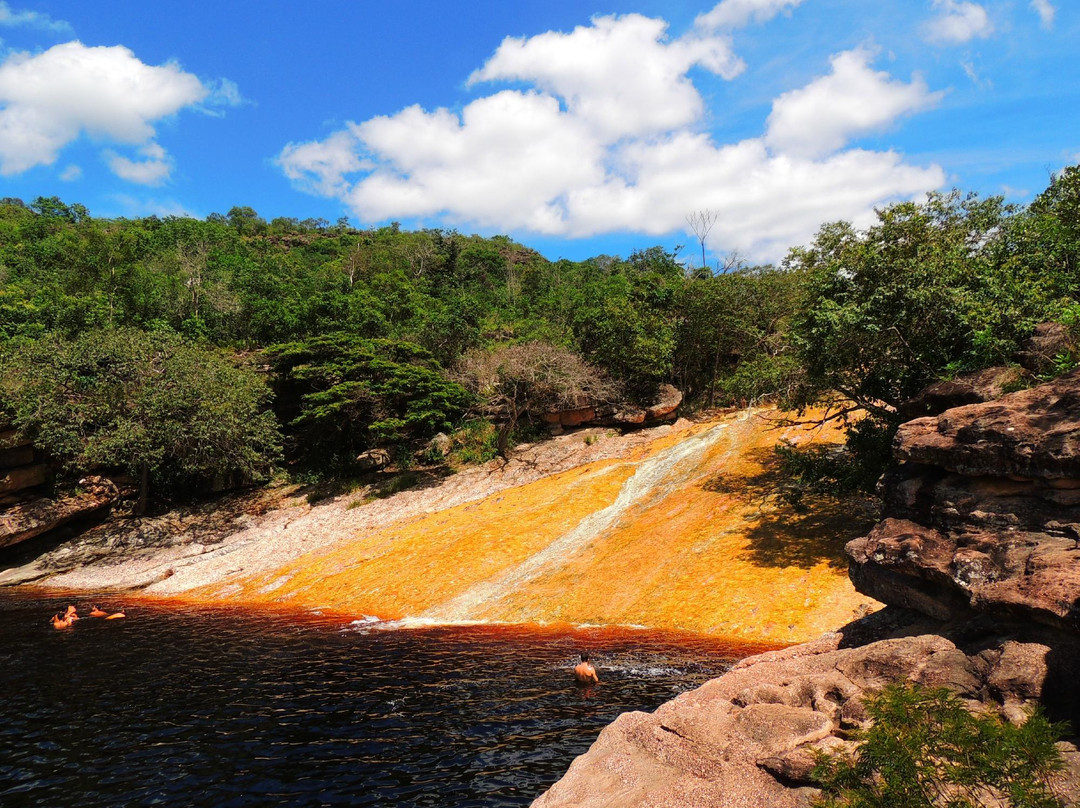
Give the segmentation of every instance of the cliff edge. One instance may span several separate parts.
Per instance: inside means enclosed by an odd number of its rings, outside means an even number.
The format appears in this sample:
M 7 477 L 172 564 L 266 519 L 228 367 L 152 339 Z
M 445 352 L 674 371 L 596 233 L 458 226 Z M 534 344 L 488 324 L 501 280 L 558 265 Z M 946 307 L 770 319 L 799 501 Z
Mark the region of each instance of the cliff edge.
M 809 805 L 815 791 L 810 776 L 815 750 L 838 750 L 848 745 L 850 731 L 867 723 L 863 698 L 898 680 L 950 688 L 974 709 L 992 709 L 1014 722 L 1025 721 L 1030 707 L 1040 703 L 1052 718 L 1080 727 L 1080 695 L 1074 681 L 1080 666 L 1080 371 L 1047 384 L 918 418 L 901 426 L 894 446 L 897 465 L 883 479 L 884 518 L 867 536 L 848 543 L 851 579 L 860 591 L 887 604 L 886 609 L 811 643 L 745 659 L 727 674 L 660 707 L 654 714 L 626 713 L 604 730 L 588 752 L 574 761 L 564 778 L 533 803 L 536 808 L 563 806 L 692 806 L 793 808 Z M 1080 756 L 1074 742 L 1060 743 L 1067 766 L 1054 787 L 1068 805 L 1080 805 Z

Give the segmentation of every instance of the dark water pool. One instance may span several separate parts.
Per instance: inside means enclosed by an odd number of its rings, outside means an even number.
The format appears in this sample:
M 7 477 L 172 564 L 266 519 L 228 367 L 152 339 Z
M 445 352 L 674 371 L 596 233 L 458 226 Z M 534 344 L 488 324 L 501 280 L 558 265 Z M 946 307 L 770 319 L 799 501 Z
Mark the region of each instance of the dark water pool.
M 55 631 L 46 621 L 72 599 L 60 597 L 34 598 L 0 592 L 0 805 L 79 806 L 323 806 L 525 806 L 553 782 L 619 712 L 650 709 L 726 669 L 739 650 L 698 639 L 645 632 L 575 631 L 567 633 L 488 627 L 393 630 L 321 616 L 290 617 L 237 610 L 135 605 L 125 621 L 81 620 L 71 630 Z M 603 682 L 590 690 L 571 683 L 570 670 L 580 647 L 591 650 Z

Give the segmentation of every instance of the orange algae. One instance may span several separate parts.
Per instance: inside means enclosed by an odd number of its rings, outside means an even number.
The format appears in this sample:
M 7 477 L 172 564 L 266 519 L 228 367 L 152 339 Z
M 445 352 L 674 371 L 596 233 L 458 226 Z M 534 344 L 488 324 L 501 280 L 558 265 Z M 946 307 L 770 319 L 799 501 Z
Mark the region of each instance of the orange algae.
M 375 615 L 385 619 L 415 618 L 437 622 L 627 625 L 701 633 L 746 642 L 780 645 L 811 639 L 874 607 L 874 602 L 856 593 L 847 578 L 841 546 L 866 528 L 847 513 L 823 508 L 800 515 L 761 494 L 777 440 L 838 442 L 838 430 L 784 425 L 774 411 L 741 414 L 657 441 L 621 459 L 594 462 L 466 504 L 402 521 L 302 557 L 272 572 L 188 592 L 190 598 Z

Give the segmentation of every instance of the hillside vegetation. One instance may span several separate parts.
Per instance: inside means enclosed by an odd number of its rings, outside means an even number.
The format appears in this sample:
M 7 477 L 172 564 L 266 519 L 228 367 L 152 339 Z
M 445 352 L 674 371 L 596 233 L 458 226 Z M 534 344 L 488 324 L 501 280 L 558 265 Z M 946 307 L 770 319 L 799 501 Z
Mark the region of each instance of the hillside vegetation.
M 869 414 L 851 428 L 852 443 L 868 462 L 864 483 L 898 423 L 897 406 L 929 382 L 1007 361 L 1039 321 L 1080 322 L 1080 166 L 1066 169 L 1025 209 L 956 192 L 884 208 L 866 231 L 841 221 L 824 226 L 810 245 L 792 250 L 780 266 L 686 269 L 677 255 L 655 246 L 628 256 L 552 261 L 503 235 L 487 238 L 443 230 L 355 229 L 345 221 L 263 219 L 249 206 L 206 218 L 101 219 L 56 198 L 0 201 L 0 415 L 73 475 L 97 468 L 128 472 L 141 482 L 142 493 L 204 489 L 212 478 L 259 480 L 283 464 L 296 472 L 350 475 L 361 453 L 383 449 L 399 464 L 447 462 L 430 444 L 436 433 L 449 433 L 460 458 L 483 459 L 536 432 L 541 411 L 591 400 L 648 402 L 660 384 L 675 384 L 693 406 L 731 405 L 770 397 L 795 408 L 829 398 L 837 410 Z

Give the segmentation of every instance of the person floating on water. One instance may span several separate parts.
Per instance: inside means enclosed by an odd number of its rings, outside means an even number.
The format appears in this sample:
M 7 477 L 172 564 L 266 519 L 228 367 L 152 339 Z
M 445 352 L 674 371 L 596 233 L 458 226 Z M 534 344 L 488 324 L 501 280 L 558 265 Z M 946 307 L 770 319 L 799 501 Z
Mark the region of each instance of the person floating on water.
M 90 613 L 90 617 L 106 617 L 108 613 L 100 608 L 95 604 L 94 604 Z
M 591 663 L 590 658 L 588 653 L 583 652 L 580 657 L 581 661 L 574 669 L 574 674 L 577 681 L 582 684 L 595 684 L 599 682 L 598 676 L 595 669 Z
M 123 607 L 121 607 L 120 611 L 110 614 L 104 618 L 107 620 L 117 619 L 126 617 L 126 609 Z

